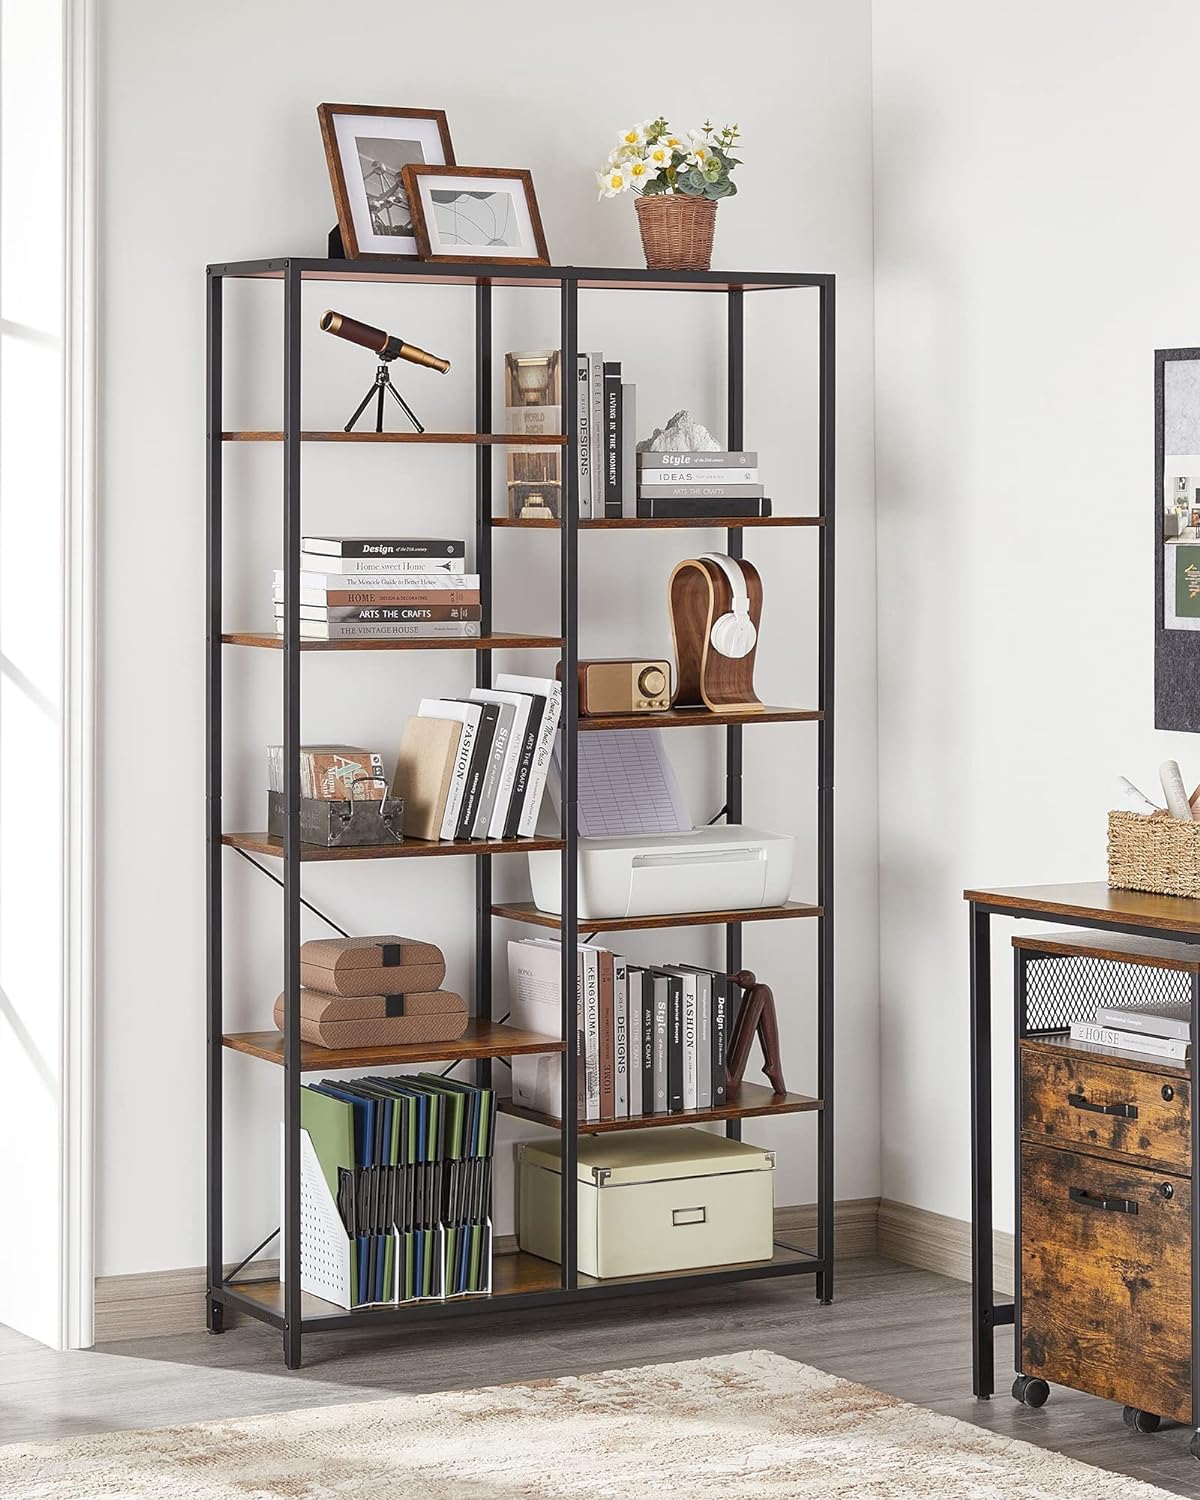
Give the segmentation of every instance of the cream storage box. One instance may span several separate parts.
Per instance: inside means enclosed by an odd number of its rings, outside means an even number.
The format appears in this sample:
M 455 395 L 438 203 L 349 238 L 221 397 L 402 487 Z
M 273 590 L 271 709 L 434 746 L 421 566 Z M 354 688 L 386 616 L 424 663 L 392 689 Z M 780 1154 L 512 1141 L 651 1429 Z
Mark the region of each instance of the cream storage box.
M 577 1263 L 579 1273 L 602 1279 L 765 1260 L 773 1256 L 773 1152 L 690 1127 L 667 1127 L 579 1138 L 578 1150 Z M 561 1163 L 559 1142 L 520 1145 L 518 1232 L 520 1249 L 555 1262 L 560 1260 Z
M 678 833 L 579 838 L 578 855 L 578 917 L 582 920 L 777 906 L 787 901 L 791 888 L 795 840 L 790 836 L 761 832 L 738 825 L 718 825 Z M 539 909 L 557 915 L 561 910 L 560 854 L 556 851 L 528 853 L 533 900 Z

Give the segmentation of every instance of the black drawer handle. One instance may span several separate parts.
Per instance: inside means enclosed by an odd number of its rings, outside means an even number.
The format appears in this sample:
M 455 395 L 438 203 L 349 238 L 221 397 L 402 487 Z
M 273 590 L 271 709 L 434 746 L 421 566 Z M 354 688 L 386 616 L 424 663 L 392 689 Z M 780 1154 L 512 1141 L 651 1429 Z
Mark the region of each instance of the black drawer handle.
M 1069 1189 L 1070 1200 L 1083 1206 L 1114 1212 L 1136 1215 L 1139 1211 L 1137 1202 L 1133 1200 L 1092 1195 L 1085 1189 L 1074 1187 Z
M 1130 1119 L 1138 1119 L 1138 1109 L 1136 1105 L 1125 1103 L 1116 1103 L 1104 1105 L 1090 1101 L 1081 1093 L 1072 1093 L 1067 1096 L 1067 1103 L 1073 1107 L 1084 1111 Z

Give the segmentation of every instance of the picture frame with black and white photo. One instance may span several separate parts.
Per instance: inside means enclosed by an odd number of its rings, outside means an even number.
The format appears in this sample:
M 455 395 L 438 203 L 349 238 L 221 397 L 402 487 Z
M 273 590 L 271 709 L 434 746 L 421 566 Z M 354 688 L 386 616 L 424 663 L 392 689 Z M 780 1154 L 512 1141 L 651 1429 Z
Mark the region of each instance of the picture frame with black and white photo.
M 445 111 L 384 106 L 320 104 L 318 113 L 344 254 L 348 258 L 390 258 L 420 255 L 401 172 L 405 165 L 453 166 L 455 161 Z
M 403 169 L 403 180 L 420 255 L 429 261 L 466 263 L 493 262 L 526 265 L 546 265 L 550 263 L 531 175 L 527 169 L 447 166 L 443 168 L 427 164 L 407 164 Z

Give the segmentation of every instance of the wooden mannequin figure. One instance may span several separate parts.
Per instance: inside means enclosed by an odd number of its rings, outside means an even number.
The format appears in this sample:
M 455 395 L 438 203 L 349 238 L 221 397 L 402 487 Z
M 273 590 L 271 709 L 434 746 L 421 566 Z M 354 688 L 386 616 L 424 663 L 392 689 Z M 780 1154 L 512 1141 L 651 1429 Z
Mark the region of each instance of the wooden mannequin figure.
M 727 1090 L 731 1100 L 742 1082 L 752 1043 L 757 1035 L 763 1052 L 763 1071 L 778 1096 L 787 1092 L 782 1070 L 776 1012 L 772 991 L 766 984 L 758 983 L 753 971 L 743 970 L 732 976 L 733 980 L 743 991 L 742 1001 L 730 1046 L 727 1069 Z

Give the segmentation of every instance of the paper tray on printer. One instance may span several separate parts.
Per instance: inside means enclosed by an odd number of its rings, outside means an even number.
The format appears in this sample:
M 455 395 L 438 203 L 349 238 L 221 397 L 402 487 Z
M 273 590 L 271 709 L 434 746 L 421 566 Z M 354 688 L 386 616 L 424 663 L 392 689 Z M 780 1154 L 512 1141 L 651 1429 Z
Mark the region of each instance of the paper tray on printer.
M 733 825 L 718 825 L 672 834 L 579 838 L 577 907 L 579 920 L 778 906 L 789 898 L 794 862 L 794 838 Z M 528 856 L 533 898 L 538 908 L 552 914 L 561 914 L 561 872 L 558 852 L 530 852 Z

